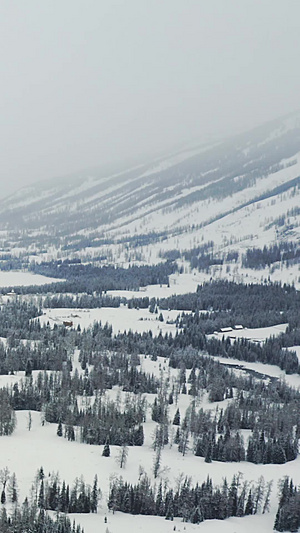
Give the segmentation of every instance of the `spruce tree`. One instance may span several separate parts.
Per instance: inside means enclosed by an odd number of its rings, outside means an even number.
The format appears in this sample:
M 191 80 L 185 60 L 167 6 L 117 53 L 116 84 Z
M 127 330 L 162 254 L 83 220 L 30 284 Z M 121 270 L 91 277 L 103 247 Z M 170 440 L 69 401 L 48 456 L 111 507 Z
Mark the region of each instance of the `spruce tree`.
M 44 509 L 45 507 L 44 487 L 44 483 L 43 478 L 40 483 L 40 487 L 38 499 L 38 506 L 40 509 Z
M 61 437 L 63 435 L 62 424 L 60 420 L 57 428 L 57 436 Z
M 97 510 L 99 497 L 98 480 L 97 475 L 95 475 L 92 492 L 91 497 L 91 509 L 92 513 L 97 513 Z
M 180 424 L 180 413 L 179 408 L 178 408 L 174 416 L 173 421 L 173 425 L 175 425 L 179 426 Z
M 107 439 L 104 446 L 102 454 L 102 456 L 107 457 L 111 456 L 110 455 L 110 448 L 109 444 L 108 439 Z
M 253 502 L 251 490 L 250 489 L 248 496 L 245 509 L 245 515 L 252 515 L 254 507 Z

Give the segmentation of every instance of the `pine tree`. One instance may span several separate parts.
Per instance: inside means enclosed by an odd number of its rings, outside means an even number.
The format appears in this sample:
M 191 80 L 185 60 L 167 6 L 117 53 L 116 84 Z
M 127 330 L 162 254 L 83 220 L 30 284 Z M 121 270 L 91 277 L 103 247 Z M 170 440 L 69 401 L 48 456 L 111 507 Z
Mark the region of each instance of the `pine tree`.
M 102 454 L 102 456 L 107 457 L 111 456 L 110 455 L 110 448 L 108 439 L 107 439 L 104 446 Z
M 57 436 L 61 437 L 63 434 L 62 424 L 61 421 L 59 421 L 57 429 Z
M 161 446 L 157 446 L 155 455 L 154 459 L 153 468 L 153 472 L 154 478 L 157 478 L 160 467 L 161 457 Z
M 144 442 L 144 433 L 143 426 L 141 423 L 138 428 L 135 430 L 134 437 L 134 445 L 137 446 L 142 446 Z
M 179 426 L 180 424 L 180 413 L 179 408 L 178 408 L 174 416 L 173 421 L 173 425 L 175 425 Z
M 62 512 L 66 513 L 68 512 L 67 497 L 67 492 L 66 488 L 65 481 L 63 481 L 61 490 L 59 496 L 59 510 Z
M 203 517 L 201 512 L 198 506 L 197 506 L 193 512 L 190 518 L 190 521 L 194 524 L 198 524 L 203 521 Z
M 16 417 L 15 412 L 11 406 L 9 395 L 6 389 L 1 389 L 0 392 L 0 436 L 5 435 L 11 435 L 16 427 Z
M 91 497 L 91 509 L 92 513 L 97 513 L 97 510 L 99 497 L 98 480 L 97 475 L 95 475 L 92 492 Z
M 179 444 L 180 440 L 180 428 L 178 427 L 174 438 L 174 442 L 175 444 Z
M 45 504 L 44 487 L 44 483 L 43 478 L 40 483 L 40 487 L 38 499 L 38 507 L 41 509 L 45 509 Z
M 252 496 L 251 489 L 250 489 L 247 500 L 245 510 L 245 515 L 251 515 L 253 514 L 254 506 Z
M 13 473 L 10 478 L 8 486 L 8 490 L 9 498 L 11 503 L 17 503 L 18 501 L 18 491 L 16 475 L 17 474 Z
M 118 454 L 116 458 L 116 461 L 120 468 L 122 468 L 126 466 L 128 454 L 128 448 L 125 444 L 121 446 Z
M 31 361 L 32 360 L 28 359 L 26 365 L 25 373 L 25 377 L 31 377 L 32 375 L 32 366 Z

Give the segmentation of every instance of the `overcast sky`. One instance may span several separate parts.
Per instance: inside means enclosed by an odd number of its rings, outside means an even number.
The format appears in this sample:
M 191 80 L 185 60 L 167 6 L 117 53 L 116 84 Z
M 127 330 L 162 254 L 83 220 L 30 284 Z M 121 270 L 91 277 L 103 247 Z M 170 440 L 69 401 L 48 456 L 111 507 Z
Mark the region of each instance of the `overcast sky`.
M 0 0 L 0 140 L 1 144 L 0 197 L 28 183 L 73 172 L 112 160 L 131 160 L 167 150 L 176 145 L 236 133 L 300 108 L 300 41 L 299 36 L 300 0 L 4 0 Z

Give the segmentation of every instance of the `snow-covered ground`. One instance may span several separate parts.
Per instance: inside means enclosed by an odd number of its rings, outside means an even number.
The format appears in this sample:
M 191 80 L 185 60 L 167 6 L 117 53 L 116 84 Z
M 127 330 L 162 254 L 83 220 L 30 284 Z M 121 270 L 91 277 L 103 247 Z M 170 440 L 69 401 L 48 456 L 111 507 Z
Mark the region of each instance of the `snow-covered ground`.
M 238 339 L 243 338 L 248 340 L 262 342 L 272 336 L 277 336 L 285 332 L 288 325 L 288 323 L 285 323 L 272 326 L 260 328 L 254 328 L 232 329 L 230 331 L 222 332 L 216 332 L 213 334 L 206 336 L 209 338 L 214 337 L 220 340 L 224 337 L 229 337 L 232 339 Z
M 168 311 L 162 311 L 163 321 L 158 320 L 159 313 L 150 313 L 148 309 L 128 309 L 126 305 L 118 308 L 105 307 L 94 309 L 80 309 L 66 308 L 44 309 L 44 314 L 38 318 L 42 325 L 49 323 L 51 327 L 55 324 L 61 324 L 65 321 L 72 321 L 75 328 L 79 325 L 83 329 L 92 326 L 94 322 L 101 322 L 103 325 L 107 323 L 112 326 L 114 334 L 130 330 L 140 333 L 151 330 L 154 335 L 169 333 L 175 334 L 177 329 L 175 324 L 166 322 L 174 322 L 181 311 L 172 310 Z
M 177 273 L 169 275 L 169 286 L 165 285 L 150 285 L 142 288 L 138 291 L 122 290 L 111 290 L 107 291 L 107 295 L 124 297 L 128 299 L 145 297 L 166 298 L 173 295 L 186 294 L 186 293 L 195 292 L 199 283 L 202 283 L 203 279 L 202 274 L 195 271 L 192 273 L 185 273 L 181 274 Z
M 279 479 L 286 475 L 293 477 L 295 483 L 300 483 L 300 457 L 295 461 L 281 465 L 257 465 L 245 462 L 239 463 L 223 463 L 214 461 L 210 464 L 205 463 L 203 458 L 195 457 L 190 449 L 184 458 L 178 451 L 175 445 L 167 445 L 162 452 L 160 476 L 171 486 L 175 486 L 180 475 L 191 476 L 193 483 L 204 481 L 208 475 L 212 477 L 214 484 L 221 484 L 224 476 L 230 481 L 234 473 L 242 472 L 243 478 L 255 483 L 262 474 L 266 481 L 274 479 L 270 514 L 239 518 L 231 518 L 224 521 L 207 521 L 198 525 L 183 523 L 178 518 L 171 522 L 159 517 L 135 516 L 108 512 L 106 505 L 111 475 L 120 476 L 132 483 L 137 482 L 141 466 L 154 481 L 152 472 L 154 456 L 152 446 L 153 436 L 156 425 L 151 419 L 150 410 L 155 395 L 147 393 L 148 409 L 147 418 L 144 424 L 145 444 L 141 447 L 130 447 L 126 469 L 120 469 L 115 462 L 119 447 L 111 446 L 111 455 L 108 459 L 102 456 L 102 446 L 84 444 L 77 441 L 71 442 L 56 435 L 57 425 L 46 423 L 43 427 L 40 413 L 32 411 L 32 429 L 28 430 L 28 411 L 17 411 L 17 428 L 11 437 L 0 437 L 0 469 L 8 467 L 11 473 L 16 472 L 21 500 L 30 492 L 30 488 L 37 470 L 42 466 L 46 475 L 59 471 L 59 478 L 72 485 L 75 478 L 83 475 L 86 482 L 92 484 L 96 473 L 103 493 L 97 514 L 93 515 L 74 514 L 69 516 L 85 528 L 85 533 L 109 532 L 114 533 L 122 533 L 132 531 L 164 533 L 173 531 L 191 533 L 250 533 L 253 528 L 259 533 L 272 532 L 277 507 L 277 484 Z M 179 371 L 168 367 L 168 361 L 161 357 L 154 361 L 145 356 L 141 356 L 141 368 L 148 373 L 170 380 L 170 384 L 175 383 Z M 247 368 L 278 377 L 284 377 L 284 373 L 274 366 L 219 358 L 224 363 L 240 364 Z M 171 421 L 178 406 L 182 417 L 192 400 L 188 394 L 179 394 L 177 403 L 169 405 L 169 418 Z M 202 398 L 197 400 L 197 408 L 212 409 L 226 407 L 231 399 L 210 404 L 205 393 Z M 24 372 L 20 372 L 14 376 L 0 376 L 0 386 L 12 384 L 24 378 Z M 117 386 L 105 394 L 112 399 L 119 394 L 122 401 L 128 393 L 120 392 Z M 74 355 L 74 366 L 80 370 L 77 350 Z M 129 317 L 133 310 L 125 309 Z M 298 378 L 298 387 L 300 383 L 300 376 L 294 376 Z M 108 523 L 103 523 L 106 515 Z M 171 427 L 170 436 L 172 441 Z
M 256 533 L 265 533 L 273 531 L 274 518 L 273 515 L 268 513 L 263 515 L 239 518 L 230 518 L 224 521 L 212 520 L 208 520 L 198 525 L 187 523 L 183 523 L 180 519 L 176 519 L 172 522 L 168 521 L 161 517 L 143 516 L 137 516 L 117 512 L 116 515 L 108 514 L 107 524 L 104 524 L 103 518 L 99 520 L 98 515 L 81 515 L 75 514 L 69 516 L 84 527 L 86 533 L 107 533 L 107 527 L 110 533 L 125 533 L 129 532 L 148 533 L 172 533 L 175 531 L 179 533 L 252 533 L 254 529 Z
M 18 271 L 0 271 L 0 287 L 28 286 L 33 285 L 41 286 L 50 283 L 65 281 L 60 279 L 48 277 L 41 275 L 28 272 Z
M 40 413 L 32 412 L 32 429 L 28 431 L 28 411 L 18 411 L 17 416 L 17 428 L 13 435 L 8 437 L 0 437 L 0 469 L 7 467 L 16 474 L 20 491 L 20 501 L 28 494 L 36 472 L 42 465 L 46 476 L 53 472 L 59 472 L 60 479 L 72 484 L 75 478 L 83 475 L 86 482 L 91 484 L 96 473 L 103 495 L 97 515 L 76 515 L 76 520 L 85 527 L 85 533 L 105 532 L 107 526 L 112 533 L 120 533 L 128 530 L 152 532 L 154 527 L 159 532 L 172 531 L 175 523 L 177 531 L 200 532 L 212 531 L 217 532 L 247 532 L 254 527 L 258 533 L 272 532 L 277 504 L 276 488 L 278 480 L 286 475 L 292 476 L 296 483 L 300 483 L 300 459 L 281 465 L 256 465 L 245 462 L 239 463 L 226 463 L 214 462 L 208 465 L 203 458 L 194 456 L 190 450 L 184 458 L 178 451 L 176 446 L 166 446 L 162 453 L 161 478 L 167 480 L 170 486 L 174 486 L 180 475 L 191 476 L 194 483 L 204 481 L 208 475 L 212 477 L 214 484 L 221 484 L 224 476 L 230 481 L 234 473 L 241 472 L 245 479 L 256 482 L 262 474 L 266 481 L 274 480 L 270 514 L 263 516 L 207 522 L 199 525 L 183 524 L 179 519 L 171 523 L 161 518 L 147 517 L 135 517 L 118 513 L 114 515 L 107 512 L 107 500 L 109 481 L 112 475 L 121 476 L 132 484 L 138 480 L 140 466 L 151 476 L 154 456 L 153 450 L 149 444 L 139 447 L 130 448 L 126 468 L 121 470 L 115 462 L 119 447 L 111 446 L 111 454 L 109 458 L 102 457 L 102 446 L 90 445 L 70 441 L 56 435 L 57 424 L 47 424 L 42 427 Z M 147 442 L 151 442 L 151 437 L 155 428 L 155 423 L 148 420 L 144 425 Z M 104 516 L 108 516 L 108 525 L 104 524 Z M 180 398 L 178 406 L 182 406 Z M 184 402 L 188 397 L 184 395 Z
M 244 370 L 250 370 L 255 372 L 263 377 L 264 376 L 272 377 L 280 379 L 286 382 L 288 385 L 297 389 L 300 388 L 300 374 L 287 374 L 277 366 L 273 365 L 256 362 L 254 363 L 236 359 L 230 358 L 226 358 L 219 356 L 214 356 L 213 358 L 219 361 L 223 364 L 231 366 L 237 366 Z

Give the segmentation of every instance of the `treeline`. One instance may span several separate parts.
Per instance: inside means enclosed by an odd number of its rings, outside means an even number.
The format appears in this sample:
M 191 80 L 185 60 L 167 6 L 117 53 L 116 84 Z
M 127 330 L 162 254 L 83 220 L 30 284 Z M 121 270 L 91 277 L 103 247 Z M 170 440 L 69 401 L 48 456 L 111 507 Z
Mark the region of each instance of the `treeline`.
M 280 464 L 296 459 L 298 454 L 298 442 L 300 434 L 300 427 L 295 404 L 299 406 L 300 398 L 289 401 L 284 400 L 285 391 L 281 391 L 279 396 L 277 387 L 272 386 L 269 390 L 264 388 L 259 384 L 255 384 L 252 390 L 246 392 L 239 390 L 236 396 L 226 408 L 213 412 L 201 410 L 197 413 L 191 411 L 187 413 L 182 423 L 178 428 L 176 436 L 179 452 L 181 442 L 189 439 L 189 431 L 193 438 L 195 455 L 204 457 L 206 462 L 210 462 L 214 460 L 228 462 L 238 462 L 246 460 L 256 464 Z M 241 430 L 252 430 L 246 445 L 241 435 Z
M 271 337 L 261 344 L 252 342 L 245 339 L 237 339 L 231 343 L 230 339 L 228 338 L 220 340 L 212 338 L 206 341 L 205 348 L 210 355 L 217 355 L 244 361 L 254 362 L 258 361 L 267 364 L 277 365 L 288 374 L 300 373 L 300 364 L 296 352 L 287 350 L 285 346 L 286 342 L 286 336 L 283 334 L 277 338 Z
M 184 250 L 181 254 L 185 261 L 187 261 L 192 269 L 196 269 L 200 271 L 204 270 L 208 271 L 209 267 L 215 265 L 222 265 L 224 262 L 224 258 L 214 255 L 214 245 L 213 241 L 209 241 L 197 247 L 188 250 Z M 172 251 L 166 253 L 172 254 Z
M 38 471 L 32 486 L 30 502 L 26 497 L 23 504 L 19 505 L 19 492 L 17 480 L 15 473 L 10 474 L 9 469 L 6 467 L 0 471 L 0 478 L 2 486 L 1 498 L 0 529 L 1 533 L 79 533 L 84 533 L 83 529 L 70 520 L 64 513 L 73 512 L 84 513 L 97 512 L 98 502 L 101 496 L 101 492 L 98 488 L 97 475 L 94 479 L 93 487 L 86 485 L 83 478 L 76 480 L 71 488 L 64 482 L 60 483 L 58 474 L 53 474 L 46 479 L 42 466 Z M 57 512 L 55 518 L 50 517 L 45 510 L 52 510 Z M 13 512 L 8 513 L 6 505 L 13 506 Z
M 192 249 L 180 251 L 175 249 L 162 252 L 161 251 L 159 256 L 169 261 L 175 261 L 182 258 L 189 263 L 191 268 L 195 269 L 208 271 L 209 267 L 215 265 L 223 265 L 225 257 L 217 255 L 214 252 L 214 241 L 209 241 Z M 231 260 L 232 261 L 237 260 L 238 256 L 238 253 L 234 253 L 226 256 L 227 261 Z
M 15 429 L 16 425 L 16 418 L 14 410 L 11 404 L 9 392 L 3 387 L 0 391 L 0 436 L 12 434 Z
M 298 293 L 291 288 L 284 291 L 281 287 L 271 286 L 279 304 L 291 306 L 286 312 L 291 318 L 287 332 L 275 338 L 271 338 L 259 345 L 241 338 L 233 342 L 228 338 L 219 339 L 206 337 L 207 331 L 215 330 L 216 320 L 210 319 L 211 313 L 204 316 L 197 311 L 193 313 L 183 313 L 176 321 L 179 328 L 175 336 L 168 334 L 153 337 L 151 331 L 140 334 L 130 331 L 113 336 L 111 327 L 97 323 L 81 333 L 80 329 L 68 331 L 64 326 L 55 325 L 53 329 L 47 326 L 41 326 L 39 320 L 32 320 L 42 312 L 32 304 L 15 300 L 3 306 L 0 311 L 0 335 L 8 339 L 7 345 L 0 344 L 0 373 L 6 373 L 27 369 L 28 364 L 33 370 L 61 370 L 63 363 L 71 364 L 71 354 L 76 347 L 88 353 L 89 363 L 94 364 L 99 352 L 120 352 L 130 354 L 147 353 L 153 357 L 162 356 L 170 358 L 170 365 L 175 366 L 176 352 L 189 347 L 207 352 L 211 355 L 216 355 L 254 362 L 258 361 L 277 365 L 288 373 L 298 373 L 300 368 L 296 353 L 285 348 L 298 344 L 300 339 L 299 315 L 297 306 L 300 302 Z M 233 323 L 229 310 L 223 313 L 228 323 Z M 246 290 L 245 300 L 248 292 L 256 294 L 256 287 L 249 286 Z M 285 311 L 276 311 L 281 321 L 288 317 L 284 315 Z M 255 298 L 251 298 L 253 311 L 254 318 L 256 313 Z M 23 342 L 21 339 L 35 340 L 34 344 Z M 263 286 L 266 298 L 272 294 Z M 149 306 L 154 310 L 155 301 L 151 300 Z M 231 284 L 225 284 L 226 292 Z M 190 369 L 196 362 L 192 361 Z M 265 308 L 265 316 L 269 315 Z M 224 324 L 225 319 L 218 323 Z M 237 308 L 242 298 L 236 304 Z M 15 328 L 17 322 L 20 328 Z M 240 296 L 245 293 L 242 289 Z M 233 285 L 232 290 L 238 286 Z
M 76 526 L 75 522 L 72 523 L 68 517 L 63 514 L 51 517 L 42 509 L 38 509 L 36 505 L 29 503 L 27 498 L 22 505 L 14 506 L 14 511 L 12 514 L 8 514 L 5 508 L 2 508 L 0 516 L 0 527 L 1 533 L 30 533 L 34 532 L 43 533 L 84 533 L 84 529 L 78 525 Z
M 110 266 L 95 266 L 92 264 L 72 263 L 60 260 L 58 261 L 36 263 L 31 263 L 30 270 L 35 273 L 66 280 L 73 283 L 73 290 L 69 291 L 74 293 L 112 290 L 117 289 L 130 290 L 137 290 L 141 287 L 149 285 L 169 283 L 169 275 L 175 272 L 177 269 L 176 263 L 167 262 L 152 266 L 148 265 L 140 266 L 131 266 L 125 268 Z M 62 287 L 60 292 L 65 292 Z M 38 292 L 37 286 L 34 292 Z
M 279 504 L 275 520 L 274 527 L 275 530 L 281 532 L 286 531 L 295 532 L 299 531 L 300 525 L 300 494 L 299 487 L 295 486 L 292 479 L 285 477 L 281 482 L 280 493 L 280 497 Z
M 90 348 L 89 363 L 94 365 L 94 352 L 99 352 L 100 350 L 121 351 L 131 354 L 137 354 L 141 353 L 150 354 L 154 358 L 160 356 L 169 358 L 169 363 L 174 369 L 180 365 L 181 354 L 184 350 L 187 358 L 185 362 L 187 368 L 192 368 L 195 364 L 198 368 L 203 362 L 199 350 L 213 356 L 231 357 L 240 360 L 255 362 L 256 361 L 277 365 L 288 373 L 299 373 L 300 367 L 296 353 L 286 349 L 300 334 L 300 329 L 290 331 L 276 338 L 271 338 L 259 345 L 241 338 L 233 342 L 228 338 L 220 340 L 216 338 L 208 338 L 201 330 L 201 325 L 197 315 L 189 317 L 185 314 L 177 323 L 183 327 L 177 331 L 175 336 L 169 334 L 153 336 L 151 331 L 140 334 L 130 331 L 112 336 L 111 330 L 100 323 L 95 323 L 89 331 L 78 341 L 81 347 L 81 342 L 87 343 Z
M 175 309 L 179 310 L 199 312 L 204 310 L 211 313 L 224 312 L 227 314 L 227 320 L 224 315 L 223 327 L 230 326 L 237 324 L 242 324 L 247 327 L 260 327 L 269 326 L 277 323 L 281 315 L 281 322 L 288 321 L 290 316 L 297 318 L 297 309 L 299 309 L 300 299 L 300 295 L 293 286 L 268 283 L 264 285 L 256 284 L 239 284 L 223 280 L 215 282 L 208 282 L 198 286 L 197 291 L 193 293 L 181 295 L 176 295 L 166 298 L 161 298 L 156 302 L 160 309 Z
M 300 393 L 290 388 L 283 382 L 276 381 L 266 384 L 251 377 L 246 378 L 234 376 L 224 369 L 219 369 L 216 365 L 202 367 L 196 372 L 194 367 L 187 380 L 183 362 L 176 383 L 168 394 L 160 392 L 152 405 L 152 419 L 158 423 L 160 428 L 155 438 L 155 448 L 164 446 L 169 440 L 168 419 L 168 406 L 178 399 L 178 393 L 191 395 L 192 401 L 183 418 L 177 408 L 172 424 L 177 428 L 173 441 L 178 447 L 178 451 L 184 455 L 190 450 L 197 456 L 204 457 L 208 463 L 214 460 L 225 462 L 238 462 L 246 460 L 255 463 L 272 463 L 279 464 L 296 459 L 298 452 L 298 442 L 300 434 L 300 427 L 298 415 L 300 404 Z M 226 408 L 211 410 L 196 410 L 196 399 L 208 393 L 210 402 L 230 399 L 230 403 Z M 241 435 L 241 430 L 251 430 L 246 446 Z
M 114 511 L 118 510 L 126 513 L 162 516 L 171 521 L 175 517 L 180 517 L 185 522 L 199 523 L 208 519 L 216 519 L 223 520 L 232 516 L 238 516 L 253 515 L 261 512 L 264 513 L 268 510 L 272 483 L 265 483 L 262 476 L 255 485 L 243 480 L 241 475 L 234 476 L 230 484 L 224 479 L 222 486 L 213 486 L 212 479 L 208 477 L 206 481 L 201 484 L 192 485 L 190 477 L 180 481 L 178 489 L 171 489 L 166 485 L 161 483 L 157 486 L 152 486 L 146 474 L 134 485 L 124 481 L 121 477 L 112 481 L 110 485 L 108 508 Z
M 168 233 L 167 231 L 155 232 L 153 231 L 148 233 L 131 236 L 122 237 L 114 239 L 112 238 L 95 238 L 94 234 L 83 237 L 76 236 L 70 239 L 69 235 L 66 234 L 68 238 L 67 241 L 69 243 L 62 246 L 62 250 L 67 250 L 78 251 L 83 250 L 86 248 L 96 248 L 107 245 L 116 244 L 125 244 L 129 245 L 131 249 L 136 247 L 145 246 L 158 242 L 167 237 Z M 107 252 L 99 257 L 92 258 L 95 260 L 99 259 L 103 261 L 109 259 L 113 261 L 112 253 Z
M 205 457 L 206 461 L 241 461 L 245 459 L 255 463 L 282 463 L 297 458 L 300 429 L 298 415 L 300 394 L 282 382 L 274 380 L 267 384 L 249 377 L 239 376 L 211 358 L 200 356 L 197 351 L 189 349 L 184 352 L 177 352 L 177 363 L 180 370 L 178 379 L 169 392 L 162 395 L 162 384 L 154 380 L 158 394 L 152 409 L 152 418 L 163 426 L 163 440 L 165 445 L 168 441 L 168 405 L 176 401 L 179 393 L 186 393 L 196 398 L 207 392 L 210 402 L 222 401 L 226 398 L 231 398 L 231 403 L 225 410 L 213 415 L 210 411 L 196 413 L 195 409 L 189 410 L 181 424 L 177 421 L 178 428 L 174 441 L 178 446 L 178 450 L 184 455 L 191 437 L 194 442 L 193 449 L 195 454 Z M 125 405 L 121 404 L 120 398 L 115 402 L 110 402 L 102 396 L 109 384 L 103 380 L 102 366 L 97 365 L 89 371 L 86 366 L 83 376 L 79 376 L 77 371 L 72 375 L 66 367 L 61 371 L 50 375 L 40 372 L 34 382 L 30 377 L 8 389 L 3 389 L 4 404 L 2 410 L 2 417 L 13 409 L 43 410 L 45 421 L 64 425 L 63 435 L 70 440 L 75 440 L 75 428 L 77 428 L 77 439 L 92 444 L 104 444 L 108 439 L 111 444 L 141 446 L 144 440 L 143 427 L 146 417 L 146 407 L 145 400 L 140 394 L 126 397 Z M 96 395 L 93 404 L 79 409 L 77 399 L 79 394 Z M 253 431 L 246 448 L 238 431 L 246 429 Z M 186 380 L 184 361 L 197 363 Z M 141 372 L 133 365 L 129 371 L 135 383 L 135 377 Z M 124 360 L 126 367 L 126 358 L 116 354 L 117 358 Z M 81 361 L 87 365 L 85 355 Z M 132 392 L 136 390 L 132 385 Z
M 64 481 L 61 482 L 58 474 L 52 474 L 50 477 L 46 478 L 42 466 L 38 472 L 34 484 L 34 491 L 36 495 L 35 502 L 40 509 L 49 510 L 65 513 L 96 513 L 101 492 L 98 487 L 98 480 L 96 475 L 94 479 L 93 486 L 87 485 L 82 476 L 79 480 L 77 477 L 71 487 Z
M 87 294 L 82 293 L 78 295 L 60 294 L 49 296 L 48 295 L 44 298 L 42 303 L 44 308 L 70 308 L 91 309 L 105 307 L 120 307 L 121 299 L 122 298 L 107 296 L 104 294 L 95 295 Z
M 32 310 L 30 304 L 22 303 L 17 301 L 9 303 L 0 309 L 0 336 L 6 338 L 6 342 L 0 342 L 0 374 L 4 374 L 13 373 L 17 371 L 26 371 L 27 376 L 31 374 L 32 370 L 61 370 L 64 364 L 71 368 L 71 357 L 73 353 L 74 340 L 67 336 L 66 328 L 56 326 L 52 329 L 46 325 L 42 327 L 39 321 L 33 319 L 40 314 L 34 306 Z M 78 332 L 74 333 L 74 337 L 80 333 Z
M 257 248 L 248 249 L 243 257 L 242 262 L 242 266 L 247 268 L 256 269 L 261 269 L 272 264 L 276 262 L 286 262 L 291 261 L 300 260 L 300 248 L 298 243 L 290 242 L 282 243 L 269 246 L 265 246 L 261 249 Z
M 78 375 L 73 377 L 65 370 L 61 373 L 51 374 L 49 377 L 47 373 L 39 373 L 35 382 L 31 379 L 27 379 L 8 388 L 0 389 L 1 394 L 5 397 L 5 404 L 0 404 L 3 408 L 2 417 L 10 420 L 12 409 L 17 410 L 24 409 L 42 411 L 44 420 L 51 423 L 64 424 L 64 430 L 63 435 L 69 440 L 75 440 L 75 432 L 74 428 L 78 428 L 78 439 L 89 444 L 104 444 L 107 440 L 114 445 L 142 446 L 144 441 L 143 423 L 146 418 L 146 405 L 145 398 L 140 395 L 127 396 L 124 406 L 120 401 L 112 402 L 97 393 L 92 404 L 79 409 L 77 399 L 78 391 Z
M 42 311 L 33 303 L 11 299 L 4 305 L 0 305 L 0 337 L 7 337 L 12 334 L 17 338 L 21 338 L 26 339 L 30 333 L 30 329 L 35 330 L 35 324 L 31 320 L 41 315 Z M 39 328 L 39 323 L 36 327 Z
M 101 352 L 98 347 L 92 354 L 85 348 L 79 353 L 79 360 L 85 373 L 83 387 L 84 391 L 93 395 L 94 391 L 98 391 L 103 392 L 107 389 L 111 389 L 114 385 L 118 385 L 126 392 L 134 392 L 135 394 L 148 393 L 152 394 L 157 393 L 159 385 L 159 381 L 153 374 L 147 373 L 138 368 L 140 364 L 140 358 L 136 355 L 129 355 L 119 352 Z M 89 372 L 85 369 L 88 362 L 92 367 Z M 78 387 L 79 392 L 82 387 Z
M 142 424 L 146 419 L 146 406 L 145 399 L 137 396 L 134 399 L 129 397 L 123 408 L 119 405 L 112 401 L 102 402 L 101 397 L 95 400 L 92 406 L 80 412 L 78 417 L 75 421 L 80 428 L 80 440 L 89 444 L 105 444 L 108 440 L 111 445 L 124 446 L 122 445 L 135 446 L 142 446 L 144 442 L 144 433 Z

